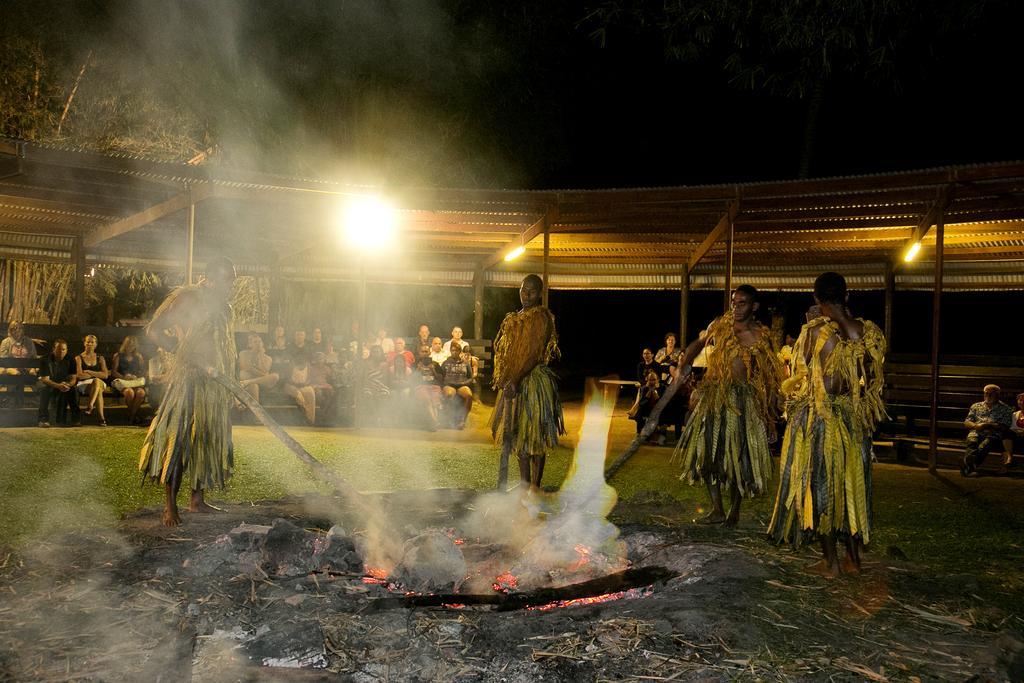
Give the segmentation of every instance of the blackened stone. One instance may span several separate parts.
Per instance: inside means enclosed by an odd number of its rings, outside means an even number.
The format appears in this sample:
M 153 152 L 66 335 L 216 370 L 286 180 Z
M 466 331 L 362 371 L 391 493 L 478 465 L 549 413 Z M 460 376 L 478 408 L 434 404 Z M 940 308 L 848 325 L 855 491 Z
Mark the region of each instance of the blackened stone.
M 439 530 L 432 530 L 411 539 L 405 543 L 403 556 L 394 574 L 407 589 L 418 592 L 439 592 L 452 590 L 454 586 L 465 578 L 467 571 L 465 560 L 460 549 L 449 536 Z

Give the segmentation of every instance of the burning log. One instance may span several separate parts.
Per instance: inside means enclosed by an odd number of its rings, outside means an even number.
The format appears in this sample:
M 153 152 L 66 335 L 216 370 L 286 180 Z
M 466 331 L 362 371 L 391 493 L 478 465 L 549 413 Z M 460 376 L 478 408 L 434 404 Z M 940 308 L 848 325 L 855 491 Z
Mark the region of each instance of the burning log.
M 661 567 L 644 567 L 630 569 L 586 582 L 557 587 L 539 589 L 529 593 L 506 592 L 496 587 L 494 594 L 413 594 L 373 599 L 369 601 L 369 610 L 374 611 L 402 608 L 486 605 L 495 607 L 497 611 L 546 608 L 602 602 L 606 600 L 584 601 L 595 598 L 615 599 L 625 597 L 643 597 L 655 583 L 663 583 L 675 577 L 676 573 Z M 515 587 L 515 577 L 510 574 L 502 585 Z

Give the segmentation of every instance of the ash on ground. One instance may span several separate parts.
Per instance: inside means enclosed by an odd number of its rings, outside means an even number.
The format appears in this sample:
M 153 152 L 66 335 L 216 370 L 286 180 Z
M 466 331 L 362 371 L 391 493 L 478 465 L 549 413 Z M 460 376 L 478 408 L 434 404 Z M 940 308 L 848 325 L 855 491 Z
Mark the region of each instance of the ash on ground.
M 926 586 L 927 571 L 910 563 L 868 557 L 863 576 L 831 582 L 806 575 L 801 568 L 815 557 L 769 546 L 752 525 L 735 531 L 700 529 L 684 523 L 677 502 L 649 494 L 617 508 L 633 521 L 610 543 L 625 551 L 625 566 L 666 568 L 669 578 L 597 599 L 573 600 L 508 611 L 453 600 L 437 606 L 408 608 L 400 604 L 405 593 L 467 595 L 563 586 L 623 568 L 615 552 L 576 547 L 555 535 L 567 565 L 528 579 L 536 585 L 495 584 L 494 573 L 531 572 L 515 564 L 500 543 L 463 536 L 460 526 L 478 499 L 473 491 L 398 492 L 384 496 L 380 506 L 407 522 L 397 565 L 374 573 L 362 563 L 371 543 L 343 502 L 312 496 L 228 507 L 222 515 L 187 515 L 183 527 L 163 529 L 156 509 L 126 518 L 116 530 L 59 538 L 0 557 L 0 680 L 155 680 L 168 681 L 339 680 L 362 681 L 409 680 L 523 681 L 532 680 L 734 680 L 738 678 L 873 680 L 953 679 L 1018 680 L 1024 677 L 1024 643 L 1007 625 L 1017 620 L 980 600 Z

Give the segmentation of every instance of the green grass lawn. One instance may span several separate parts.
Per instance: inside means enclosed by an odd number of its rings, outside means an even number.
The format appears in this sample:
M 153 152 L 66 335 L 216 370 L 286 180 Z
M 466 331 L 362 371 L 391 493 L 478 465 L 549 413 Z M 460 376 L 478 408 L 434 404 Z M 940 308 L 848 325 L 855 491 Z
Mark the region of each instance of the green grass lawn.
M 997 477 L 963 480 L 953 471 L 938 479 L 919 468 L 882 464 L 875 467 L 873 552 L 880 557 L 893 545 L 937 576 L 974 575 L 985 590 L 1005 594 L 1012 604 L 1023 603 L 1024 517 L 1024 480 Z M 128 512 L 161 503 L 162 489 L 151 484 L 142 485 L 137 469 L 137 456 L 145 432 L 139 428 L 0 429 L 0 546 L 15 547 L 36 535 L 111 523 Z M 467 430 L 430 433 L 401 429 L 340 430 L 288 429 L 315 456 L 363 491 L 449 487 L 486 489 L 494 486 L 498 457 L 485 426 L 488 408 L 475 408 Z M 236 472 L 227 489 L 210 494 L 212 500 L 252 501 L 324 489 L 303 465 L 262 427 L 235 428 Z M 703 490 L 680 483 L 669 448 L 644 447 L 611 483 L 624 501 L 643 491 L 658 491 L 678 501 L 673 517 L 689 520 L 707 500 Z M 568 435 L 549 461 L 544 483 L 559 484 L 568 470 L 579 424 L 579 406 L 567 408 Z M 743 532 L 755 532 L 767 523 L 773 500 L 766 496 L 745 506 Z M 633 423 L 617 415 L 613 423 L 609 452 L 613 458 L 632 438 Z

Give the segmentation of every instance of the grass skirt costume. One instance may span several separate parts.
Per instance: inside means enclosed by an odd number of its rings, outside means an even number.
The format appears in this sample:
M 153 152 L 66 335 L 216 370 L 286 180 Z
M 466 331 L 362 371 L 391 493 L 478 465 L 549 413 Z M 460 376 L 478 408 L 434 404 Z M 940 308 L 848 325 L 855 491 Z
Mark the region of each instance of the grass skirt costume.
M 206 367 L 212 367 L 219 373 L 234 373 L 236 353 L 231 323 L 232 313 L 230 307 L 217 299 L 206 287 L 185 286 L 171 292 L 155 315 L 154 320 L 173 305 L 180 309 L 177 319 L 186 321 L 176 327 L 178 343 L 166 386 L 166 393 L 146 436 L 140 455 L 139 468 L 143 475 L 163 484 L 178 484 L 168 479 L 177 471 L 184 471 L 191 490 L 223 487 L 233 470 L 233 449 L 231 436 L 230 409 L 233 403 L 231 393 L 207 376 Z
M 742 496 L 753 496 L 764 492 L 772 476 L 772 464 L 767 441 L 767 424 L 778 417 L 779 385 L 782 377 L 780 363 L 770 340 L 770 331 L 766 326 L 758 324 L 758 341 L 750 348 L 742 346 L 735 334 L 735 320 L 731 313 L 712 322 L 708 333 L 714 344 L 708 355 L 708 365 L 704 380 L 699 384 L 697 404 L 673 454 L 673 459 L 681 462 L 683 480 L 693 484 L 701 482 L 735 485 Z M 736 381 L 733 372 L 733 361 L 741 359 L 746 369 L 746 381 Z
M 783 385 L 783 392 L 791 398 L 788 407 L 789 423 L 782 449 L 779 487 L 769 531 L 775 541 L 798 545 L 819 535 L 837 534 L 841 538 L 858 537 L 865 545 L 870 543 L 872 483 L 871 471 L 872 437 L 875 425 L 885 414 L 882 398 L 885 340 L 879 328 L 869 321 L 863 321 L 863 336 L 855 340 L 843 340 L 838 333 L 839 325 L 821 316 L 803 327 L 793 354 L 793 374 Z M 843 393 L 829 394 L 825 389 L 825 377 L 832 377 Z M 823 362 L 821 358 L 822 349 L 831 340 L 835 340 L 835 348 Z
M 518 312 L 507 314 L 502 322 L 494 345 L 493 386 L 499 390 L 490 424 L 493 438 L 497 443 L 510 444 L 510 453 L 518 455 L 546 455 L 548 450 L 557 446 L 559 436 L 565 433 L 563 414 L 558 392 L 556 374 L 547 366 L 550 361 L 559 357 L 554 316 L 545 306 L 535 306 Z M 515 397 L 507 398 L 503 387 L 507 380 L 520 376 Z

